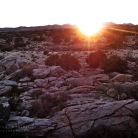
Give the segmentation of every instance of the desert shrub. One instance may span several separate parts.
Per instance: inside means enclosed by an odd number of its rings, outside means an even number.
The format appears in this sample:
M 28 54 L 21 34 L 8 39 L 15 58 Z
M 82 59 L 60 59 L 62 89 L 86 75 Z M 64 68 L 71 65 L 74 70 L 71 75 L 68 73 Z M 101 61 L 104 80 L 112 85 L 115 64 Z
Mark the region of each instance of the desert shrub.
M 19 81 L 20 79 L 25 77 L 29 77 L 33 80 L 34 79 L 33 76 L 33 68 L 31 67 L 25 67 L 22 69 L 18 72 L 17 71 L 13 78 L 15 81 Z
M 55 107 L 59 106 L 60 110 L 64 108 L 64 102 L 65 102 L 69 99 L 71 98 L 67 93 L 63 92 L 59 92 L 52 95 L 48 94 L 46 94 L 42 96 L 41 97 L 40 99 L 36 99 L 36 100 L 32 105 L 31 109 L 30 110 L 30 116 L 33 117 L 44 118 L 49 115 L 53 115 L 51 114 L 51 110 L 54 106 Z
M 104 64 L 107 58 L 105 54 L 101 51 L 99 51 L 101 50 L 97 51 L 93 53 L 92 53 L 89 55 L 88 56 L 86 60 L 86 62 L 91 66 L 89 67 L 95 68 L 100 67 L 98 66 L 103 67 Z
M 44 55 L 50 54 L 49 53 L 46 49 L 44 52 Z
M 106 71 L 104 72 L 115 72 L 126 73 L 124 72 L 128 69 L 127 65 L 127 61 L 120 58 L 121 57 L 115 56 L 113 56 L 109 58 L 105 61 L 103 69 Z
M 65 70 L 68 70 L 66 71 L 71 70 L 78 70 L 82 67 L 81 66 L 78 60 L 79 59 L 77 59 L 73 56 L 70 55 L 72 54 L 67 53 L 60 56 L 60 57 L 57 55 L 52 55 L 46 59 L 45 64 L 49 66 L 55 65 L 60 66 Z
M 18 42 L 14 44 L 15 49 L 16 48 L 21 47 L 26 47 L 27 44 L 22 42 Z
M 57 61 L 59 57 L 57 54 L 53 54 L 55 55 L 51 55 L 46 59 L 45 64 L 49 66 L 56 65 L 57 65 Z
M 39 96 L 43 94 L 44 93 L 40 90 L 36 90 L 32 92 L 30 96 L 34 98 L 32 99 L 38 99 Z
M 78 60 L 78 59 L 73 56 L 70 56 L 72 55 L 68 53 L 66 54 L 61 55 L 57 61 L 57 65 L 61 66 L 63 69 L 67 71 L 72 70 L 78 70 L 82 67 L 81 66 Z
M 1 47 L 1 51 L 3 52 L 7 51 L 11 51 L 15 48 L 14 47 L 9 45 L 4 45 L 6 46 Z

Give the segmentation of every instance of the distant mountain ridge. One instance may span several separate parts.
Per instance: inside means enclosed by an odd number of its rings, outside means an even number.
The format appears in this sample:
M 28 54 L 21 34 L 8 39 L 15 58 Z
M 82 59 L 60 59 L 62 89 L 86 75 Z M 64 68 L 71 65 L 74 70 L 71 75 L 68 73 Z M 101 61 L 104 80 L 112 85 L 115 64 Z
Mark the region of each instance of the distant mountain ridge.
M 22 26 L 15 28 L 10 28 L 12 27 L 8 28 L 0 28 L 0 32 L 4 32 L 15 31 L 20 31 L 31 30 L 35 30 L 48 29 L 53 29 L 66 28 L 76 28 L 77 26 L 76 25 L 66 24 L 61 25 L 55 24 L 53 25 L 39 26 L 34 26 L 30 27 Z

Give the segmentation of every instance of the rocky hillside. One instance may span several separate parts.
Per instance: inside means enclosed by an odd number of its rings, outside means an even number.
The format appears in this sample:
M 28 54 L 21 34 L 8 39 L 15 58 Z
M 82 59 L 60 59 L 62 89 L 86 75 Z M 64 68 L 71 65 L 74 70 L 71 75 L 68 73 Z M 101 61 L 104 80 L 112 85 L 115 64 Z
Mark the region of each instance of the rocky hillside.
M 91 41 L 91 50 L 88 51 L 88 47 L 83 38 L 83 42 L 79 43 L 75 40 L 76 36 L 69 37 L 68 43 L 63 40 L 59 44 L 59 41 L 54 41 L 53 37 L 42 34 L 39 37 L 30 33 L 30 39 L 20 35 L 24 32 L 20 32 L 16 35 L 12 32 L 14 36 L 9 38 L 9 43 L 6 37 L 11 35 L 5 32 L 1 34 L 0 72 L 0 121 L 1 131 L 0 135 L 11 137 L 34 137 L 57 138 L 116 138 L 114 137 L 129 138 L 138 137 L 138 74 L 138 52 L 136 48 L 137 46 L 137 36 L 125 36 L 122 41 L 113 40 L 112 45 L 106 37 L 100 36 L 98 37 L 96 42 Z M 87 49 L 87 51 L 81 50 L 80 52 L 80 47 L 83 49 Z M 7 50 L 6 46 L 12 48 Z M 41 37 L 44 40 L 39 41 Z M 52 34 L 56 32 L 48 32 Z M 4 35 L 6 39 L 2 38 Z M 135 43 L 131 44 L 133 40 Z M 65 32 L 60 31 L 64 34 Z

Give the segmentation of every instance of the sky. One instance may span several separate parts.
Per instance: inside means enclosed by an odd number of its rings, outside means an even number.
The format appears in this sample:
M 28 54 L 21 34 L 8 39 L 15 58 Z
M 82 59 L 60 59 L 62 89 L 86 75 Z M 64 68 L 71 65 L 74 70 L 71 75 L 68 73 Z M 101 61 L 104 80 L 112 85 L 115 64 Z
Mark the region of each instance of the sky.
M 53 24 L 65 24 L 67 23 L 77 25 L 81 23 L 87 25 L 87 23 L 93 23 L 95 24 L 105 22 L 125 23 L 129 23 L 138 24 L 138 15 L 137 17 L 138 11 L 138 0 L 0 0 L 0 27 L 8 27 L 29 26 L 37 26 Z

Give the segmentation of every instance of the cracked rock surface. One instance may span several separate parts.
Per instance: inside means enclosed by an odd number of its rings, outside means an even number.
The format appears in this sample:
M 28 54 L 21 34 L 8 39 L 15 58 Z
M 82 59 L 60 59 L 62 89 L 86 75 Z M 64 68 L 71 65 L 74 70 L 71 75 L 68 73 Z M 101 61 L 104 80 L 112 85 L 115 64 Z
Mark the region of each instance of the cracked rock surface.
M 94 69 L 89 67 L 85 65 L 78 71 L 66 71 L 59 66 L 47 66 L 43 64 L 36 64 L 30 63 L 14 58 L 3 59 L 0 68 L 0 73 L 5 76 L 0 77 L 0 103 L 5 107 L 15 107 L 11 111 L 10 116 L 6 123 L 6 129 L 11 130 L 23 131 L 30 134 L 34 134 L 35 137 L 54 138 L 79 138 L 104 137 L 108 138 L 117 137 L 122 134 L 122 137 L 129 138 L 134 136 L 138 138 L 138 81 L 134 81 L 131 74 L 121 74 L 117 72 L 113 72 L 109 74 L 103 72 L 105 71 L 99 68 Z M 76 56 L 78 56 L 83 63 L 86 56 L 82 51 L 81 56 L 76 51 Z M 22 73 L 19 78 L 14 79 L 19 72 Z M 32 69 L 32 73 L 28 74 L 29 70 L 27 64 Z M 24 71 L 22 66 L 26 65 L 28 70 Z M 34 114 L 31 114 L 33 105 L 35 107 L 33 111 Z M 21 103 L 18 102 L 21 100 Z M 20 138 L 20 132 L 19 135 Z

